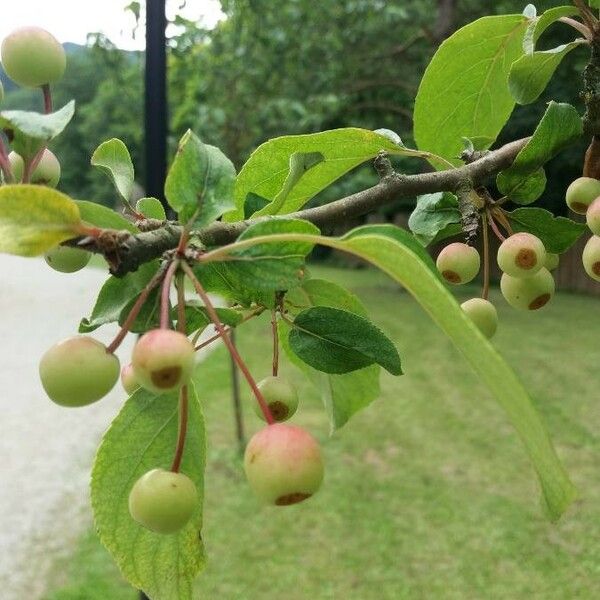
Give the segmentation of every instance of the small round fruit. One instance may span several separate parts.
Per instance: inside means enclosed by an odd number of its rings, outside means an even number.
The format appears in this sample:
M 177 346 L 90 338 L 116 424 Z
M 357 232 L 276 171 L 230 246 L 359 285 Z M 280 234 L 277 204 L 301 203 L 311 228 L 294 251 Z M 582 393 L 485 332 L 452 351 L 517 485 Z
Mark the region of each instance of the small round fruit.
M 296 426 L 276 423 L 265 427 L 252 437 L 245 451 L 244 468 L 250 486 L 258 498 L 264 503 L 279 506 L 294 504 L 304 501 L 315 493 L 322 483 L 324 470 L 320 448 L 315 439 L 305 430 Z
M 169 534 L 178 531 L 188 523 L 199 503 L 196 487 L 192 480 L 184 474 L 167 471 L 163 469 L 154 469 L 146 473 L 135 482 L 129 495 L 129 511 L 132 518 L 141 525 L 152 531 L 163 534 Z
M 594 200 L 600 196 L 600 180 L 594 178 L 584 177 L 580 177 L 572 182 L 567 189 L 566 196 L 566 202 L 570 209 L 576 213 L 581 214 L 586 214 L 587 209 Z
M 456 242 L 448 245 L 439 253 L 436 263 L 438 269 L 445 280 L 450 283 L 455 285 L 467 283 L 475 278 L 480 268 L 480 256 L 476 249 L 463 243 Z
M 104 397 L 114 386 L 119 376 L 120 367 L 118 358 L 113 354 L 109 353 L 104 345 L 98 341 L 88 336 L 74 336 L 56 344 L 46 351 L 40 362 L 39 371 L 42 384 L 50 399 L 62 406 L 76 407 L 88 405 Z
M 71 273 L 79 271 L 87 265 L 91 258 L 91 253 L 80 249 L 59 245 L 45 253 L 44 257 L 47 264 L 52 268 L 57 271 L 65 273 Z
M 140 385 L 146 389 L 155 393 L 162 393 L 179 388 L 188 382 L 193 370 L 195 358 L 194 346 L 183 333 L 165 329 L 154 329 L 144 334 L 135 346 L 132 355 L 132 364 L 136 379 Z
M 600 236 L 600 197 L 595 199 L 589 207 L 586 214 L 586 221 L 589 228 L 595 236 Z
M 257 386 L 269 408 L 273 417 L 276 422 L 280 422 L 288 420 L 296 411 L 298 406 L 298 396 L 296 390 L 287 379 L 279 376 L 270 376 L 258 382 Z M 262 420 L 266 420 L 261 409 L 260 405 L 257 400 L 254 404 L 254 409 L 256 413 Z
M 121 374 L 121 379 L 122 385 L 124 389 L 128 395 L 133 395 L 140 387 L 135 375 L 132 364 L 130 363 L 122 367 Z
M 23 27 L 13 31 L 3 41 L 0 49 L 2 65 L 7 75 L 18 84 L 25 87 L 36 87 L 57 82 L 62 78 L 66 67 L 66 55 L 62 46 L 54 36 L 44 29 L 37 27 Z
M 461 304 L 461 307 L 466 314 L 488 339 L 492 338 L 496 332 L 498 323 L 498 316 L 495 306 L 487 300 L 482 298 L 473 298 Z
M 549 302 L 554 294 L 555 290 L 555 283 L 553 277 L 546 268 L 541 268 L 534 276 L 525 279 L 513 277 L 505 273 L 502 276 L 500 284 L 502 293 L 507 302 L 515 308 L 525 310 L 536 310 L 541 308 Z
M 57 186 L 60 179 L 61 171 L 60 163 L 56 157 L 49 149 L 45 149 L 40 160 L 31 174 L 30 182 L 34 184 L 44 185 L 54 188 Z M 24 159 L 14 151 L 9 154 L 9 160 L 14 179 L 18 182 L 22 181 L 24 169 Z
M 544 267 L 550 271 L 555 270 L 559 266 L 560 260 L 559 255 L 557 254 L 546 252 L 546 259 L 544 265 Z
M 545 247 L 539 238 L 529 233 L 522 232 L 512 235 L 502 242 L 497 253 L 497 261 L 500 268 L 503 272 L 514 277 L 525 278 L 531 277 L 541 269 L 544 265 L 546 257 Z
M 596 281 L 600 281 L 600 237 L 596 236 L 592 236 L 585 245 L 582 255 L 582 260 L 585 271 L 590 277 Z

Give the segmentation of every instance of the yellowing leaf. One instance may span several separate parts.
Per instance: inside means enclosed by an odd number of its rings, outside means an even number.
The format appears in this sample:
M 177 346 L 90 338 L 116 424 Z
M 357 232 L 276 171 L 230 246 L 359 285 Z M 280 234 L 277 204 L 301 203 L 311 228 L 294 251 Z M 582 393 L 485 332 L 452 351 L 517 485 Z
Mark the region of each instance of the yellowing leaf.
M 63 241 L 76 236 L 81 222 L 79 210 L 75 202 L 65 195 L 53 189 L 37 185 L 8 185 L 0 188 L 0 252 L 22 256 L 34 256 L 43 254 L 47 250 Z

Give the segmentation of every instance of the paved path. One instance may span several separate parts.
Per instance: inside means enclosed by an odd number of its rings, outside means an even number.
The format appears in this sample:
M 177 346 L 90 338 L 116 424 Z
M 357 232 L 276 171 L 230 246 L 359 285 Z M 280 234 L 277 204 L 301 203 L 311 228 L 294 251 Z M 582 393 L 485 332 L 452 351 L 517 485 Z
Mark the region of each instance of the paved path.
M 94 405 L 77 409 L 60 408 L 46 398 L 38 378 L 38 363 L 41 356 L 50 345 L 76 332 L 80 318 L 89 314 L 98 288 L 108 275 L 102 270 L 88 268 L 74 276 L 54 272 L 39 260 L 0 255 L 0 595 L 3 600 L 36 600 L 42 596 L 48 572 L 56 558 L 68 553 L 82 531 L 91 521 L 88 486 L 90 468 L 99 439 L 124 400 L 124 394 L 119 383 L 110 395 Z M 106 343 L 113 337 L 116 328 L 105 326 L 93 335 Z M 128 339 L 118 351 L 122 362 L 128 360 L 133 341 Z

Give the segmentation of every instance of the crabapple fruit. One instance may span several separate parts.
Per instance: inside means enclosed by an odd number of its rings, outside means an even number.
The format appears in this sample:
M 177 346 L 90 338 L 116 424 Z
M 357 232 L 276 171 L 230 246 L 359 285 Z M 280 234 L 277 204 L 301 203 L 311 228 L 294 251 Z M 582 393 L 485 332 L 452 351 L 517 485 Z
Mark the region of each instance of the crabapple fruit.
M 148 529 L 157 533 L 166 534 L 174 533 L 182 528 L 188 523 L 199 503 L 197 490 L 193 481 L 186 475 L 161 469 L 153 469 L 146 473 L 136 481 L 131 490 L 128 502 L 130 515 L 138 523 Z
M 80 270 L 88 264 L 91 258 L 91 253 L 80 249 L 60 245 L 51 249 L 45 253 L 44 258 L 47 264 L 52 268 L 57 271 L 65 273 L 72 273 Z
M 130 362 L 121 369 L 121 379 L 122 385 L 124 389 L 128 395 L 133 395 L 140 387 L 134 372 L 133 367 Z
M 49 149 L 45 149 L 37 165 L 31 174 L 30 182 L 34 184 L 44 185 L 54 188 L 57 186 L 60 179 L 61 171 L 60 163 L 54 154 Z M 13 176 L 17 182 L 21 182 L 23 177 L 24 167 L 24 159 L 14 151 L 9 154 L 9 160 Z
M 589 207 L 586 214 L 586 221 L 589 228 L 592 232 L 596 236 L 600 235 L 600 198 L 596 198 Z
M 189 381 L 194 365 L 195 355 L 194 346 L 184 334 L 176 331 L 165 329 L 154 329 L 144 334 L 135 346 L 132 355 L 132 365 L 135 376 L 139 384 L 146 389 L 155 393 L 162 393 L 179 388 Z
M 88 405 L 104 397 L 114 386 L 119 376 L 119 360 L 115 355 L 108 352 L 104 344 L 88 336 L 73 336 L 56 344 L 46 351 L 40 362 L 39 371 L 42 384 L 50 399 L 62 406 L 76 407 Z
M 586 214 L 587 209 L 594 200 L 600 196 L 600 180 L 588 177 L 580 177 L 572 182 L 568 187 L 566 193 L 566 202 L 570 209 L 576 213 L 581 214 Z
M 555 270 L 559 266 L 560 260 L 559 255 L 557 254 L 546 252 L 546 259 L 544 265 L 544 267 L 550 271 Z
M 495 306 L 490 302 L 483 298 L 473 298 L 461 304 L 462 309 L 471 320 L 488 339 L 492 338 L 497 330 L 498 320 L 497 312 Z
M 455 285 L 467 283 L 473 279 L 479 271 L 480 267 L 480 257 L 478 251 L 474 248 L 463 243 L 456 242 L 448 245 L 439 253 L 436 263 L 438 269 L 445 280 L 450 283 Z
M 298 406 L 298 396 L 296 390 L 287 379 L 279 376 L 270 376 L 258 382 L 257 386 L 269 408 L 274 420 L 277 422 L 287 421 L 296 411 Z M 259 403 L 255 401 L 254 406 L 255 413 L 263 420 L 266 420 Z
M 296 426 L 276 423 L 265 427 L 252 437 L 246 449 L 244 459 L 244 467 L 247 479 L 256 496 L 264 503 L 279 506 L 294 504 L 301 502 L 313 495 L 319 488 L 322 482 L 324 470 L 320 448 L 315 439 L 305 430 Z
M 555 288 L 555 283 L 553 277 L 546 268 L 542 268 L 533 276 L 525 279 L 513 277 L 505 273 L 502 276 L 500 284 L 502 294 L 508 303 L 515 308 L 525 310 L 536 310 L 541 308 L 549 302 L 554 294 Z
M 584 248 L 582 255 L 582 260 L 585 271 L 590 277 L 596 281 L 600 281 L 600 237 L 594 235 L 589 239 Z
M 44 29 L 37 27 L 22 27 L 11 32 L 3 41 L 0 49 L 2 65 L 7 75 L 19 85 L 32 88 L 54 83 L 62 79 L 66 66 L 66 55 L 62 46 L 54 36 Z
M 499 248 L 497 255 L 497 261 L 501 270 L 511 276 L 521 278 L 527 278 L 531 277 L 541 269 L 544 265 L 546 257 L 545 247 L 539 238 L 529 233 L 523 232 L 512 235 L 503 241 Z

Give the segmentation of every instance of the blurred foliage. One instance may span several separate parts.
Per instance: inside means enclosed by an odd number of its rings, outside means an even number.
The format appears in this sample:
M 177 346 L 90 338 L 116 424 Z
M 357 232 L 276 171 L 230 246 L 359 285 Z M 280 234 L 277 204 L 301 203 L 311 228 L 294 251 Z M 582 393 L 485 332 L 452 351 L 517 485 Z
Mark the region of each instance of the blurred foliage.
M 399 4 L 378 0 L 320 1 L 298 0 L 276 3 L 265 0 L 221 0 L 225 18 L 211 31 L 178 16 L 174 21 L 176 35 L 170 39 L 169 52 L 170 147 L 174 151 L 178 137 L 190 127 L 205 141 L 221 147 L 239 168 L 257 144 L 277 135 L 312 132 L 336 127 L 357 126 L 372 129 L 385 127 L 398 132 L 406 144 L 411 145 L 413 101 L 423 72 L 438 44 L 458 27 L 484 15 L 522 12 L 526 1 L 503 0 L 490 4 L 474 0 L 407 0 Z M 73 96 L 78 102 L 77 116 L 65 135 L 53 148 L 61 159 L 64 173 L 61 188 L 77 197 L 112 203 L 114 195 L 100 173 L 91 171 L 88 160 L 97 143 L 114 136 L 122 138 L 131 150 L 139 181 L 143 181 L 143 56 L 118 51 L 102 36 L 94 36 L 91 47 L 69 52 L 68 74 L 55 93 L 57 107 Z M 587 50 L 577 49 L 564 61 L 544 96 L 535 105 L 517 108 L 500 141 L 521 137 L 532 132 L 549 99 L 571 102 L 581 111 L 579 84 Z M 549 167 L 549 185 L 541 204 L 561 213 L 567 183 L 580 173 L 584 142 L 562 154 Z M 373 169 L 367 165 L 329 190 L 316 201 L 324 202 L 375 183 Z M 573 38 L 574 31 L 564 24 L 552 25 L 541 42 L 549 48 Z M 26 90 L 8 92 L 4 107 L 31 107 L 41 101 Z M 405 173 L 424 168 L 418 161 L 401 159 L 396 164 Z M 566 3 L 552 0 L 540 3 L 539 10 Z M 403 207 L 399 205 L 388 209 L 388 213 Z

